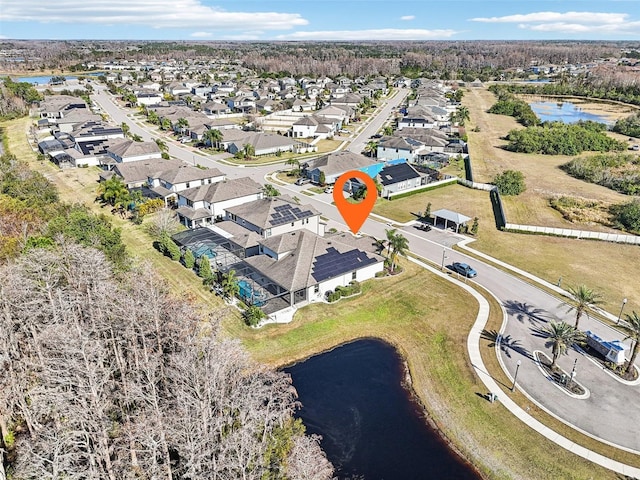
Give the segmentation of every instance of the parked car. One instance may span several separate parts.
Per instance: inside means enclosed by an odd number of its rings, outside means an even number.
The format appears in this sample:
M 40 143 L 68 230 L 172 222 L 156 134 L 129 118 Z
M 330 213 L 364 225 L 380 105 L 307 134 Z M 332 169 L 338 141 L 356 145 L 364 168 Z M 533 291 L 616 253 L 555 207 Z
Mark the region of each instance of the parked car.
M 327 186 L 324 191 L 324 193 L 330 194 L 333 193 L 333 186 Z
M 426 232 L 430 231 L 432 227 L 429 225 L 425 223 L 420 223 L 416 225 L 416 228 L 419 230 L 426 231 Z
M 308 178 L 307 178 L 302 177 L 297 180 L 296 180 L 295 184 L 298 185 L 302 185 L 307 184 L 311 182 L 312 181 Z
M 469 278 L 475 277 L 477 276 L 477 272 L 470 266 L 468 264 L 459 262 L 455 262 L 452 266 L 453 270 L 460 274 Z
M 633 145 L 630 149 L 633 151 L 640 151 L 640 145 L 636 144 L 637 145 Z

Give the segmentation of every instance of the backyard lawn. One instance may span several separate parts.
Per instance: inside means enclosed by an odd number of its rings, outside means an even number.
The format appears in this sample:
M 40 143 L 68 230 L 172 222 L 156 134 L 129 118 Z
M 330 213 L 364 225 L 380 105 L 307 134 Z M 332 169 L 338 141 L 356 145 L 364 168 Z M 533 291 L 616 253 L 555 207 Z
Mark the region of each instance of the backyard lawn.
M 470 367 L 466 350 L 466 337 L 477 313 L 477 303 L 466 293 L 411 263 L 404 261 L 405 272 L 397 277 L 371 280 L 363 284 L 363 294 L 331 305 L 315 304 L 299 310 L 291 324 L 269 325 L 257 330 L 242 326 L 239 322 L 227 321 L 223 326 L 230 336 L 239 338 L 257 360 L 278 367 L 291 363 L 358 338 L 369 337 L 381 338 L 396 346 L 405 359 L 411 375 L 412 386 L 429 413 L 432 420 L 465 456 L 473 461 L 488 479 L 515 478 L 559 478 L 574 479 L 596 477 L 615 479 L 614 474 L 591 464 L 561 449 L 534 433 L 499 404 L 491 404 L 479 395 L 484 389 Z M 494 350 L 484 341 L 482 348 L 485 357 L 492 358 L 500 376 Z M 498 326 L 503 316 L 495 303 L 491 311 L 494 324 Z M 522 397 L 517 399 L 527 407 L 532 405 Z M 553 452 L 553 461 L 547 454 Z

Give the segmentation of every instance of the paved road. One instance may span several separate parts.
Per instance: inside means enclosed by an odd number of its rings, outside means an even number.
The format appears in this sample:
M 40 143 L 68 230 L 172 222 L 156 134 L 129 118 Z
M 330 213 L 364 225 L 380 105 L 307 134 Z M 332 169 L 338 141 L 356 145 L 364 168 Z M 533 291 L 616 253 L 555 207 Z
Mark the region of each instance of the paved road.
M 446 267 L 456 261 L 471 263 L 478 272 L 478 277 L 466 282 L 471 285 L 476 282 L 494 294 L 504 306 L 508 320 L 503 335 L 501 358 L 508 371 L 513 377 L 518 359 L 522 362 L 518 374 L 518 386 L 550 412 L 572 423 L 585 432 L 635 451 L 640 451 L 640 430 L 627 426 L 640 424 L 640 409 L 634 408 L 640 397 L 640 387 L 621 384 L 588 359 L 573 350 L 559 361 L 559 366 L 569 373 L 573 367 L 574 359 L 578 358 L 576 378 L 592 393 L 588 399 L 577 399 L 569 397 L 553 384 L 545 379 L 532 358 L 533 350 L 551 351 L 544 346 L 545 340 L 535 333 L 551 319 L 573 321 L 573 316 L 557 298 L 514 276 L 450 248 L 465 237 L 436 229 L 423 233 L 410 225 L 401 229 L 408 239 L 411 251 L 433 262 L 438 266 L 442 265 L 444 256 L 445 271 L 454 276 Z M 187 162 L 217 167 L 230 177 L 249 176 L 262 183 L 268 173 L 283 166 L 270 166 L 243 168 L 220 163 L 213 157 L 206 157 L 194 152 L 188 147 L 168 141 L 170 154 Z M 298 197 L 306 204 L 311 204 L 330 220 L 328 226 L 348 230 L 328 193 L 306 197 L 302 192 L 307 186 L 278 185 L 279 191 Z M 357 152 L 361 151 L 371 135 L 379 130 L 391 111 L 403 100 L 407 92 L 401 92 L 386 103 L 377 117 L 370 122 L 353 141 L 349 148 Z M 138 125 L 112 102 L 108 94 L 100 91 L 93 96 L 105 111 L 109 113 L 115 123 L 127 122 L 133 132 L 149 140 L 158 135 Z M 581 320 L 581 328 L 593 331 L 606 340 L 623 339 L 618 332 L 594 320 L 586 317 Z M 369 217 L 360 232 L 380 239 L 386 238 L 385 230 L 392 227 Z

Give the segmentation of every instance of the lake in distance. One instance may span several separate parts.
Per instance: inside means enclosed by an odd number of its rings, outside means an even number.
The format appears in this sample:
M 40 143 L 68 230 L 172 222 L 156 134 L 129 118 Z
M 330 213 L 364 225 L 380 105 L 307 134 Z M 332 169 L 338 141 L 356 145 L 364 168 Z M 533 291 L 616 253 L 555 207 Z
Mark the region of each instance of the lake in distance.
M 565 123 L 575 123 L 581 120 L 585 121 L 589 120 L 600 123 L 611 124 L 612 122 L 601 116 L 583 111 L 575 104 L 569 101 L 536 101 L 528 103 L 534 112 L 542 122 L 549 121 L 559 121 Z
M 438 433 L 425 422 L 422 409 L 402 385 L 404 375 L 403 362 L 393 347 L 379 340 L 365 339 L 344 345 L 284 369 L 291 376 L 302 406 L 296 415 L 306 424 L 308 434 L 320 434 L 323 438 L 321 444 L 340 479 L 355 478 L 366 480 L 420 480 L 424 479 L 453 480 L 481 479 L 471 466 L 450 449 Z

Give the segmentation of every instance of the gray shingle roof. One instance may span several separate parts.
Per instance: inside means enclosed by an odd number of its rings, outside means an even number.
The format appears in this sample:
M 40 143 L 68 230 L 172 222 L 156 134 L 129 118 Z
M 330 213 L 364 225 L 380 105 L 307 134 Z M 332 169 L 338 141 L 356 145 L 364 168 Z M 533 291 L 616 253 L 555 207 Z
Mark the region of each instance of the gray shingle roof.
M 179 160 L 167 159 L 149 159 L 117 164 L 114 168 L 114 172 L 120 176 L 126 184 L 143 182 L 147 180 L 149 176 L 158 171 L 177 167 L 183 164 L 183 162 Z
M 372 159 L 363 155 L 347 151 L 340 151 L 325 155 L 316 159 L 312 160 L 308 163 L 308 170 L 313 170 L 317 168 L 325 173 L 325 175 L 333 175 L 342 173 L 350 170 L 357 169 L 368 166 L 376 162 Z
M 250 178 L 245 177 L 234 179 L 230 179 L 225 181 L 209 184 L 203 186 L 192 188 L 179 192 L 179 196 L 181 196 L 195 202 L 204 200 L 209 203 L 213 203 L 246 196 L 262 192 L 262 186 Z
M 154 173 L 153 178 L 157 178 L 173 184 L 188 182 L 222 176 L 225 174 L 216 168 L 201 169 L 190 165 L 183 164 L 176 168 Z
M 160 150 L 158 146 L 155 142 L 137 142 L 130 140 L 125 140 L 116 144 L 112 145 L 108 148 L 108 152 L 109 152 L 120 158 L 133 157 L 152 154 L 161 154 Z
M 307 205 L 298 205 L 292 198 L 285 196 L 269 197 L 226 209 L 231 214 L 235 215 L 262 229 L 266 229 L 277 226 L 318 215 L 320 213 L 314 208 Z
M 306 230 L 297 230 L 280 236 L 289 238 L 280 240 L 272 239 L 264 240 L 260 243 L 269 242 L 279 242 L 289 248 L 293 245 L 291 252 L 279 260 L 275 260 L 265 255 L 260 255 L 248 258 L 244 261 L 265 276 L 290 291 L 294 291 L 314 285 L 322 281 L 340 276 L 368 265 L 383 262 L 383 258 L 377 254 L 369 253 L 347 244 L 334 237 L 324 238 Z

